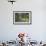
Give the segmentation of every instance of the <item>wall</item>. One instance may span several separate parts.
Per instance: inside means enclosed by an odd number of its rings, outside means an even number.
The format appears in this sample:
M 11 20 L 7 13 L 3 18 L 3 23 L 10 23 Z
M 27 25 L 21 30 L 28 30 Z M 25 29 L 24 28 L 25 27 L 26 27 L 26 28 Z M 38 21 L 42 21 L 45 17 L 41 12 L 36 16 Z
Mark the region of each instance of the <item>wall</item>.
M 0 0 L 0 40 L 12 40 L 10 39 L 15 40 L 15 38 L 16 38 L 18 33 L 21 32 L 25 32 L 31 35 L 31 38 L 34 40 L 40 41 L 41 40 L 45 40 L 46 38 L 44 38 L 45 36 L 43 35 L 46 35 L 45 33 L 46 31 L 45 32 L 46 28 L 43 27 L 46 27 L 45 23 L 46 24 L 45 18 L 46 20 L 46 15 L 45 17 L 46 14 L 44 9 L 44 5 L 45 5 L 43 2 L 43 0 L 17 0 L 13 5 L 9 2 L 6 0 Z M 14 25 L 13 22 L 13 11 L 32 11 L 32 25 Z M 45 13 L 45 14 L 44 15 L 44 13 Z

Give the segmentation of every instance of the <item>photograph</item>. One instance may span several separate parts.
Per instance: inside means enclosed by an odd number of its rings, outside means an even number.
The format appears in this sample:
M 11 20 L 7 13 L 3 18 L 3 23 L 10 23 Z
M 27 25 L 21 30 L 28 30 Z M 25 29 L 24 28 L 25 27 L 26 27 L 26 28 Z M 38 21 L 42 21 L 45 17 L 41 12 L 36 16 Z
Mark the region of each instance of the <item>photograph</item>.
M 32 12 L 30 11 L 14 11 L 13 14 L 13 24 L 32 24 Z

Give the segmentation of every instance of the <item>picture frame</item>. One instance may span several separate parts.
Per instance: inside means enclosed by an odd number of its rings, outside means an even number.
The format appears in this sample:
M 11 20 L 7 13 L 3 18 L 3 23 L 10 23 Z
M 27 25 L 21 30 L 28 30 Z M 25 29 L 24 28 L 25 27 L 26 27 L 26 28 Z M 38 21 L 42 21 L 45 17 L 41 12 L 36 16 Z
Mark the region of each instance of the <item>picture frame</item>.
M 32 24 L 32 12 L 30 11 L 13 11 L 13 24 L 18 25 L 23 25 Z

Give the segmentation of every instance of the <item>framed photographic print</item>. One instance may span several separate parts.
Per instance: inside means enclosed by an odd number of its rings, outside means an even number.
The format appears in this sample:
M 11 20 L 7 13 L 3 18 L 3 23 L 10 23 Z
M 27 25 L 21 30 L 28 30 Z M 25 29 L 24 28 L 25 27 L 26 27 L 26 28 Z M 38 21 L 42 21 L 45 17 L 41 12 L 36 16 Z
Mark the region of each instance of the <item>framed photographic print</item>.
M 32 12 L 30 11 L 13 11 L 13 24 L 18 24 L 16 25 L 21 24 L 27 25 L 25 24 L 32 24 Z

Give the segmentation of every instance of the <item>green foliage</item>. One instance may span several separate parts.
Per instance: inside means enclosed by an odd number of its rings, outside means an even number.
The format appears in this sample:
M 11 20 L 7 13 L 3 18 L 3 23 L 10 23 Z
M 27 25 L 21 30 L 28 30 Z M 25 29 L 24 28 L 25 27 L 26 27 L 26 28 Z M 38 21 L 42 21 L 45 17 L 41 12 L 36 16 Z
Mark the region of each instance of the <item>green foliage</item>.
M 29 21 L 29 13 L 15 13 L 15 21 L 18 22 L 25 22 Z

